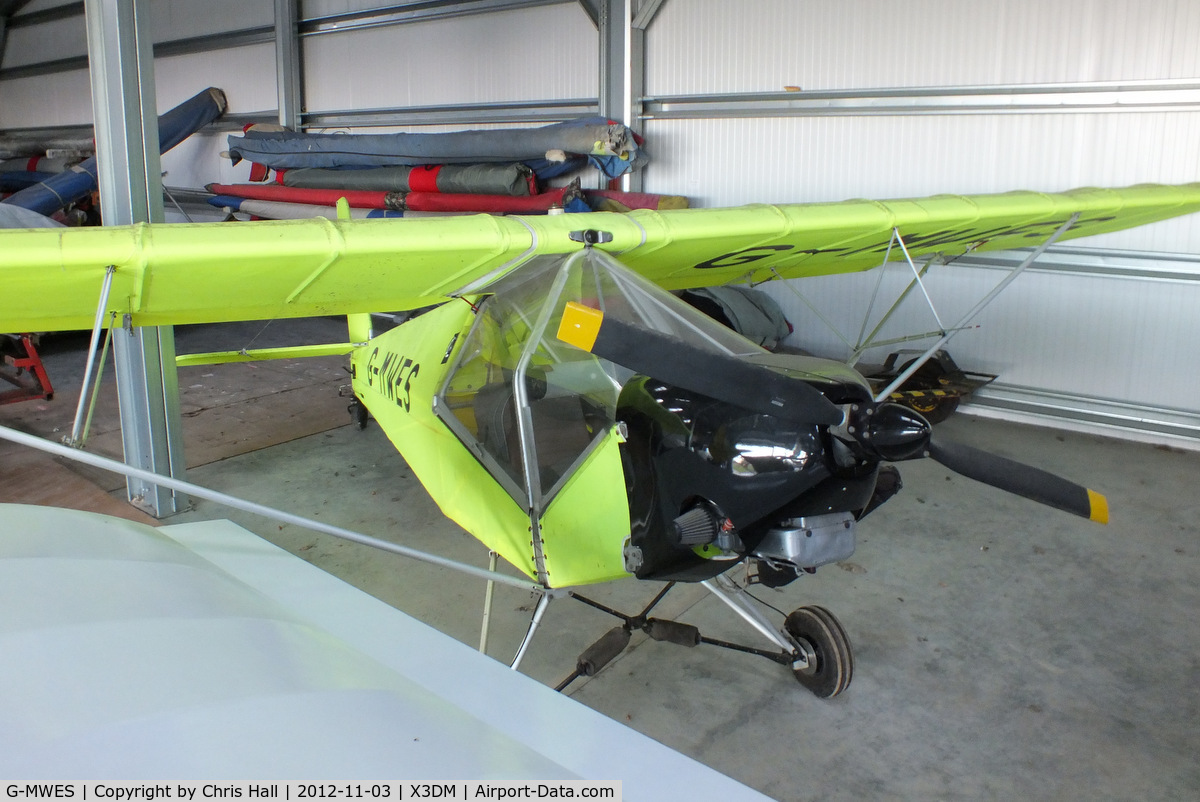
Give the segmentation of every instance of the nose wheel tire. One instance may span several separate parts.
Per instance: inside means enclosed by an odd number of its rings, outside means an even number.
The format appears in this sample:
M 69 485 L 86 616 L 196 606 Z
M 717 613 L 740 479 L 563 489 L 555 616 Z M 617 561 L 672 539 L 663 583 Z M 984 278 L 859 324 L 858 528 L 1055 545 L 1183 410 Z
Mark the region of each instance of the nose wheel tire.
M 785 625 L 786 631 L 800 643 L 800 653 L 806 657 L 808 665 L 793 669 L 797 681 L 819 698 L 830 698 L 842 692 L 849 686 L 853 672 L 853 659 L 849 639 L 837 619 L 825 608 L 813 605 L 798 608 L 787 617 Z
M 354 398 L 347 408 L 354 424 L 361 430 L 366 429 L 368 421 L 368 411 L 366 407 L 358 398 Z

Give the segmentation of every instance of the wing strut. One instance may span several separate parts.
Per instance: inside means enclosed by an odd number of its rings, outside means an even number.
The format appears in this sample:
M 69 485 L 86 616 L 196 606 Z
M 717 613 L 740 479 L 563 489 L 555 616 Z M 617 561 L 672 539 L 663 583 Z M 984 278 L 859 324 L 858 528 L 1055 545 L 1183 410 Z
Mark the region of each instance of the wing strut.
M 132 466 L 95 454 L 75 449 L 0 425 L 0 438 L 105 470 L 135 478 L 147 483 L 208 500 L 270 519 L 291 524 L 346 540 L 461 572 L 469 575 L 536 593 L 543 594 L 542 605 L 546 600 L 547 592 L 545 588 L 526 579 L 488 570 L 335 526 L 226 494 L 179 479 Z
M 1077 211 L 1061 226 L 1003 279 L 969 311 L 964 315 L 956 326 L 945 332 L 932 346 L 916 359 L 887 386 L 876 395 L 875 402 L 880 402 L 887 398 L 903 384 L 958 332 L 969 325 L 972 320 L 1055 242 L 1072 227 L 1080 215 Z
M 880 269 L 875 293 L 864 317 L 858 340 L 849 363 L 852 367 L 871 346 L 892 344 L 888 342 L 876 342 L 875 338 L 915 287 L 919 285 L 938 326 L 937 335 L 945 334 L 945 328 L 937 312 L 922 279 L 932 266 L 938 255 L 931 255 L 918 270 L 897 228 L 893 230 L 892 243 L 898 243 L 909 265 L 913 269 L 914 277 L 873 329 L 869 335 L 864 334 L 885 272 Z M 891 244 L 883 262 L 888 260 L 891 250 Z M 931 335 L 918 335 L 922 338 Z M 905 341 L 911 338 L 901 338 Z
M 934 337 L 938 337 L 936 342 L 908 365 L 891 383 L 877 394 L 874 400 L 880 402 L 887 398 L 914 374 L 957 333 L 969 328 L 972 320 L 1052 245 L 1071 229 L 1081 215 L 1076 212 L 1003 279 L 952 327 L 947 328 L 942 322 L 922 279 L 932 265 L 935 257 L 931 257 L 919 269 L 915 264 L 898 229 L 894 229 L 881 268 L 886 265 L 894 247 L 898 244 L 914 276 L 869 334 L 863 337 L 883 276 L 882 272 L 867 310 L 857 344 L 853 344 L 789 281 L 784 285 L 804 303 L 844 343 L 853 350 L 847 364 L 853 366 L 866 351 L 872 348 Z M 939 328 L 933 331 L 886 340 L 875 340 L 876 336 L 916 286 L 920 288 Z M 784 277 L 773 267 L 771 271 L 778 280 Z
M 96 351 L 107 307 L 116 266 L 108 264 L 102 284 L 89 346 L 87 360 L 75 417 L 70 435 L 64 438 L 63 442 L 69 446 L 80 448 L 84 446 L 86 438 L 84 427 L 85 401 L 96 364 Z M 105 340 L 104 351 L 99 363 L 102 369 L 111 337 L 111 322 L 108 335 Z M 92 407 L 95 403 L 96 391 L 92 391 Z M 100 385 L 100 377 L 96 376 L 96 390 Z M 90 428 L 91 409 L 88 409 L 88 423 Z M 112 312 L 114 320 L 116 314 Z
M 846 363 L 853 368 L 864 353 L 872 348 L 922 340 L 932 337 L 945 335 L 947 330 L 942 323 L 922 279 L 939 256 L 935 253 L 918 268 L 913 261 L 898 229 L 893 229 L 891 239 L 880 266 L 877 282 L 863 319 L 857 342 L 853 343 L 837 329 L 836 325 L 831 321 L 791 283 L 784 285 L 816 315 L 852 352 Z M 875 338 L 908 296 L 919 286 L 938 326 L 935 330 L 920 334 L 907 335 L 886 340 L 876 340 Z M 889 261 L 893 250 L 898 243 L 915 276 L 886 311 L 870 333 L 866 335 L 866 329 L 875 306 L 884 276 L 883 268 Z M 775 267 L 770 270 L 778 280 L 785 278 Z

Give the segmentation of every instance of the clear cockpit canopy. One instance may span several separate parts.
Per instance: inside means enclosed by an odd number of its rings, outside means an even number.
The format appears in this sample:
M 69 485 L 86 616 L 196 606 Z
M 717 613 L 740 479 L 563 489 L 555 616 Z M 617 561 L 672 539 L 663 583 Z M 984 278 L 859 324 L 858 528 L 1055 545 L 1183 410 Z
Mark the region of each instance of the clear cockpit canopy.
M 572 254 L 538 256 L 485 288 L 486 297 L 438 399 L 439 414 L 519 503 L 535 512 L 543 508 L 615 424 L 618 395 L 632 372 L 556 338 L 567 302 L 585 305 L 637 327 L 667 333 L 696 346 L 724 354 L 744 355 L 764 353 L 761 349 L 620 264 L 602 251 L 588 248 Z

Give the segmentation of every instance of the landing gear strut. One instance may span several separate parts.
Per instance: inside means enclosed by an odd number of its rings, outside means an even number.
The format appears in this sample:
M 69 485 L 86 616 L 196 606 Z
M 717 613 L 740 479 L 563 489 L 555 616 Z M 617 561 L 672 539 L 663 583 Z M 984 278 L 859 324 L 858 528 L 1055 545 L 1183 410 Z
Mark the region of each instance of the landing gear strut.
M 575 670 L 556 687 L 560 692 L 580 676 L 593 676 L 626 648 L 635 629 L 643 631 L 653 640 L 666 641 L 689 647 L 705 644 L 761 656 L 791 668 L 799 683 L 821 699 L 836 696 L 848 687 L 852 677 L 853 661 L 849 639 L 837 619 L 822 606 L 804 606 L 787 615 L 783 630 L 773 629 L 758 608 L 747 603 L 745 590 L 727 577 L 722 576 L 702 583 L 762 634 L 777 644 L 778 651 L 756 648 L 703 636 L 696 627 L 680 622 L 650 617 L 649 613 L 675 584 L 669 582 L 639 614 L 630 616 L 574 593 L 571 597 L 621 620 L 622 624 L 609 631 L 580 655 Z

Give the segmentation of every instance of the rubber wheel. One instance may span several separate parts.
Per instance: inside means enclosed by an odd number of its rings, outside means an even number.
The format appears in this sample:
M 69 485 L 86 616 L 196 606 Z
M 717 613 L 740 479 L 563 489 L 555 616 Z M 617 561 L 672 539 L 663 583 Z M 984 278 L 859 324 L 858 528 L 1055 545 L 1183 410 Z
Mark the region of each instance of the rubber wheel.
M 827 624 L 840 641 L 845 674 L 845 678 L 842 686 L 843 690 L 849 686 L 852 680 L 854 667 L 853 652 L 849 638 L 839 620 L 825 607 L 810 604 L 809 609 L 825 618 Z
M 366 429 L 368 421 L 368 411 L 366 406 L 356 398 L 347 407 L 348 411 L 351 416 L 353 422 L 361 431 Z
M 830 698 L 839 694 L 849 686 L 853 672 L 853 660 L 849 640 L 837 619 L 825 608 L 817 606 L 805 606 L 795 610 L 787 617 L 785 627 L 788 633 L 801 642 L 811 653 L 813 658 L 807 667 L 793 670 L 798 682 L 819 698 Z

